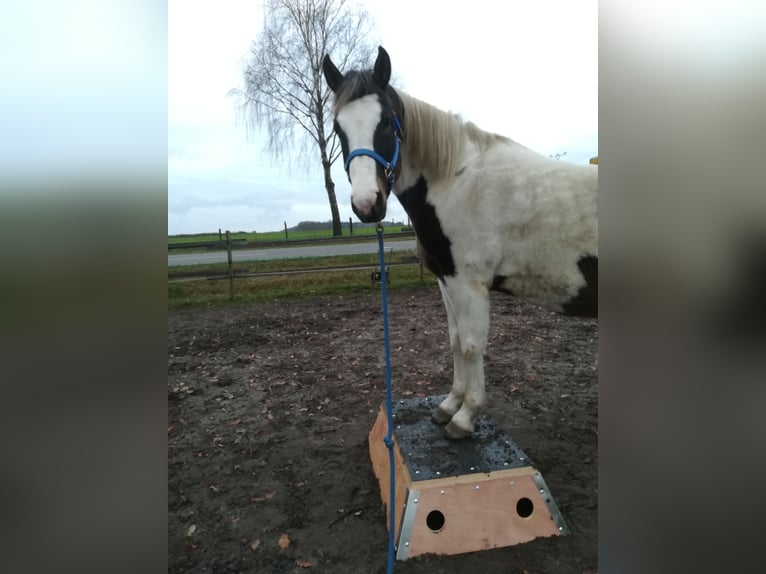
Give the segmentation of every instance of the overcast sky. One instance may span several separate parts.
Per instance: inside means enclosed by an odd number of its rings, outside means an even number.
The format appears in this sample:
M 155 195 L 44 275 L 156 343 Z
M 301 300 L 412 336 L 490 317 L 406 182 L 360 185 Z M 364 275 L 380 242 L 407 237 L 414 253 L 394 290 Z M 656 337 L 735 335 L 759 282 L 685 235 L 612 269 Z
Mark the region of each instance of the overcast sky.
M 531 2 L 476 0 L 466 3 L 403 0 L 361 1 L 375 22 L 375 39 L 389 52 L 395 74 L 408 94 L 455 113 L 489 131 L 501 133 L 543 154 L 567 153 L 562 160 L 585 163 L 598 152 L 598 1 L 538 0 Z M 278 163 L 263 152 L 263 136 L 249 135 L 237 120 L 234 101 L 226 95 L 231 88 L 242 87 L 242 65 L 249 48 L 263 25 L 262 3 L 257 0 L 170 0 L 168 7 L 168 234 L 211 232 L 221 229 L 235 231 L 272 231 L 307 220 L 325 221 L 331 218 L 319 162 L 309 169 Z M 350 188 L 339 161 L 332 169 L 342 221 L 352 217 L 349 198 Z M 386 219 L 407 219 L 397 200 L 391 201 Z

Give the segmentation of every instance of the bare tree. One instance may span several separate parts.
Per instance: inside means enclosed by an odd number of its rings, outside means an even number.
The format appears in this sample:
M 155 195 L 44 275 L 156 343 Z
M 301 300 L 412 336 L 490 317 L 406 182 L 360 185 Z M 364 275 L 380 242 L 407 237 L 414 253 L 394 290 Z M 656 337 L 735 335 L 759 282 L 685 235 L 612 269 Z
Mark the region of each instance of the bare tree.
M 342 231 L 331 167 L 342 151 L 332 129 L 329 105 L 330 92 L 323 81 L 322 60 L 326 52 L 344 69 L 361 67 L 369 61 L 373 46 L 369 41 L 371 22 L 366 12 L 345 0 L 266 0 L 264 8 L 264 27 L 252 45 L 243 71 L 244 90 L 234 89 L 229 93 L 238 97 L 248 128 L 266 126 L 268 134 L 268 151 L 277 158 L 293 150 L 296 142 L 300 140 L 303 152 L 317 144 L 324 172 L 324 182 L 331 209 L 334 235 L 341 235 Z M 303 154 L 303 161 L 312 154 Z

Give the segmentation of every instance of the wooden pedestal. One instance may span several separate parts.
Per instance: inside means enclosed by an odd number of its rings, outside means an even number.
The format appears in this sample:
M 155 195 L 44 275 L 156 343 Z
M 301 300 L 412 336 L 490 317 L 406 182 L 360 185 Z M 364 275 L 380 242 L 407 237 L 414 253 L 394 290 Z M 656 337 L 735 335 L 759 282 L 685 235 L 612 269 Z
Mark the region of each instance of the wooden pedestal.
M 430 422 L 430 411 L 443 400 L 444 395 L 394 401 L 395 513 L 397 559 L 402 560 L 424 553 L 457 554 L 518 544 L 543 536 L 567 534 L 567 527 L 541 475 L 531 464 L 525 453 L 487 415 L 479 418 L 473 438 L 452 442 L 443 436 L 442 427 Z M 374 472 L 379 482 L 382 498 L 390 514 L 389 487 L 389 454 L 383 440 L 388 430 L 386 407 L 382 406 L 369 435 L 369 447 Z

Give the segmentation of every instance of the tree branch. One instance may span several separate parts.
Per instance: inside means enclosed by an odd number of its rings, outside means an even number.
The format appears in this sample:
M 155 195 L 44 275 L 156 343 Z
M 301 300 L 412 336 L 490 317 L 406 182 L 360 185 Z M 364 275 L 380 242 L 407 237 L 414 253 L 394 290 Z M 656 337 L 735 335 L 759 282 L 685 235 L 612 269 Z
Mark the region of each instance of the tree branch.
M 328 120 L 331 116 L 331 94 L 324 81 L 321 62 L 328 52 L 341 69 L 366 68 L 376 43 L 370 41 L 372 28 L 367 12 L 346 0 L 265 0 L 263 29 L 251 45 L 243 71 L 244 88 L 230 90 L 229 94 L 238 100 L 240 116 L 244 118 L 248 128 L 265 127 L 268 134 L 268 151 L 277 158 L 302 141 L 301 148 L 308 151 L 308 144 L 317 147 L 321 157 L 332 165 L 341 154 L 340 144 Z M 334 185 L 330 179 L 327 187 L 335 221 L 337 208 L 334 196 Z M 306 162 L 307 154 L 302 154 L 301 160 Z

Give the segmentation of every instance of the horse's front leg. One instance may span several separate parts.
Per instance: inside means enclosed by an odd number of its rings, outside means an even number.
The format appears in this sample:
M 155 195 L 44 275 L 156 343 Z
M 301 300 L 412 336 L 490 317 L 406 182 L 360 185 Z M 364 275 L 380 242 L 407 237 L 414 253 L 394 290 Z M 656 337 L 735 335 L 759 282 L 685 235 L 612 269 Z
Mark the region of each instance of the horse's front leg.
M 453 384 L 449 394 L 432 413 L 432 421 L 438 424 L 447 424 L 462 405 L 466 389 L 466 379 L 463 367 L 463 361 L 460 346 L 459 334 L 456 322 L 454 308 L 448 291 L 440 279 L 439 285 L 447 315 L 450 344 L 453 356 Z
M 477 282 L 467 282 L 457 278 L 445 280 L 442 290 L 448 312 L 448 319 L 451 313 L 450 332 L 455 368 L 452 392 L 438 408 L 446 414 L 452 415 L 444 431 L 449 438 L 457 439 L 470 436 L 473 432 L 476 420 L 486 404 L 483 358 L 486 346 L 489 328 L 489 295 L 486 286 Z M 457 411 L 449 412 L 457 406 Z

